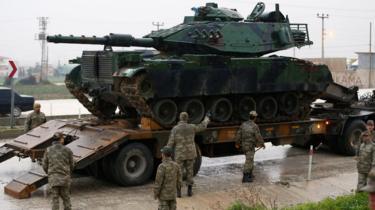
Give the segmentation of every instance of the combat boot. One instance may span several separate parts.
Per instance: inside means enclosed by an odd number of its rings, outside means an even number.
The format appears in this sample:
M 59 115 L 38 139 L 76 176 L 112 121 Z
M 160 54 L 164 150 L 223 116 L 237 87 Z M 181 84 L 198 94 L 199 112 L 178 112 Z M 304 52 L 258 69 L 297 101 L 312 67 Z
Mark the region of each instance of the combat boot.
M 193 194 L 192 189 L 192 185 L 188 185 L 187 194 L 190 198 Z
M 242 183 L 246 182 L 247 174 L 248 173 L 243 173 Z
M 181 198 L 181 188 L 177 188 L 177 197 L 180 198 Z
M 250 173 L 244 173 L 243 180 L 242 181 L 243 183 L 252 182 L 253 181 L 252 177 Z
M 253 182 L 254 178 L 253 174 L 251 173 L 249 173 L 248 176 L 247 182 Z

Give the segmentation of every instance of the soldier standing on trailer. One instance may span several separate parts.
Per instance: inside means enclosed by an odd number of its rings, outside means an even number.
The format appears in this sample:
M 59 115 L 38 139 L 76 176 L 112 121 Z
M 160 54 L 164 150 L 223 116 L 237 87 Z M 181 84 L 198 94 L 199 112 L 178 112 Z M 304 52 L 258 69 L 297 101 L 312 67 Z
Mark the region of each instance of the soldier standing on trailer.
M 29 131 L 36 127 L 37 127 L 42 124 L 46 122 L 46 117 L 44 113 L 40 111 L 41 109 L 41 105 L 38 103 L 34 103 L 33 107 L 34 111 L 28 115 L 25 121 L 25 126 L 24 130 L 27 131 Z
M 172 148 L 166 146 L 161 149 L 162 155 L 162 163 L 158 167 L 155 179 L 154 194 L 154 198 L 159 200 L 159 206 L 158 210 L 176 210 L 176 190 L 181 188 L 182 180 L 182 176 L 180 167 L 177 163 L 173 161 L 171 157 L 173 152 Z
M 252 182 L 254 178 L 253 173 L 254 158 L 255 152 L 255 147 L 261 147 L 265 150 L 265 145 L 262 136 L 261 136 L 259 128 L 255 122 L 257 115 L 256 111 L 251 111 L 249 121 L 243 122 L 238 130 L 235 138 L 236 142 L 236 148 L 241 148 L 245 155 L 246 159 L 244 166 L 243 173 L 243 177 L 242 182 Z
M 49 190 L 52 195 L 52 210 L 59 210 L 59 197 L 62 198 L 65 210 L 71 210 L 70 194 L 71 174 L 74 168 L 73 155 L 72 151 L 68 148 L 64 146 L 64 136 L 60 133 L 56 133 L 53 140 L 52 146 L 48 147 L 45 153 L 43 159 L 43 169 L 48 175 Z
M 169 140 L 167 145 L 175 150 L 175 159 L 181 168 L 182 173 L 186 172 L 186 183 L 188 188 L 187 191 L 188 196 L 192 196 L 192 187 L 194 183 L 193 179 L 194 169 L 194 163 L 197 156 L 196 148 L 194 138 L 196 133 L 205 130 L 210 120 L 207 115 L 204 120 L 198 125 L 190 124 L 188 122 L 189 117 L 187 112 L 181 112 L 179 117 L 179 121 L 177 125 L 172 128 Z M 177 190 L 177 196 L 181 198 L 181 188 Z

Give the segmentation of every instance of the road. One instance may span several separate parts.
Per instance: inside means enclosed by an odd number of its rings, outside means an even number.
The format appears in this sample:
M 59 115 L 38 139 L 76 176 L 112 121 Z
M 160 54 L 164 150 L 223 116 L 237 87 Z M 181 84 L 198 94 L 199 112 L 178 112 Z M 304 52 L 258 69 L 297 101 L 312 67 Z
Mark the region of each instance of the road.
M 194 196 L 190 198 L 186 196 L 186 188 L 182 189 L 184 198 L 178 199 L 178 209 L 188 210 L 193 209 L 224 209 L 231 203 L 237 200 L 262 202 L 267 205 L 280 207 L 307 201 L 317 201 L 329 196 L 334 196 L 351 193 L 355 186 L 357 177 L 355 170 L 355 162 L 352 157 L 345 157 L 333 154 L 323 149 L 316 152 L 314 156 L 312 181 L 306 182 L 308 157 L 307 151 L 289 146 L 272 146 L 267 143 L 267 149 L 257 152 L 255 158 L 256 164 L 255 175 L 256 179 L 254 183 L 244 185 L 241 183 L 243 156 L 236 156 L 220 158 L 203 158 L 203 165 L 195 179 Z M 72 190 L 72 201 L 74 209 L 129 209 L 134 210 L 157 209 L 157 201 L 153 200 L 152 187 L 152 182 L 142 186 L 128 187 L 121 187 L 114 184 L 88 177 L 82 177 L 73 179 Z M 49 199 L 46 195 L 46 186 L 34 192 L 30 199 L 18 200 L 0 192 L 0 203 L 1 209 L 50 209 Z M 21 175 L 32 167 L 39 167 L 28 159 L 20 160 L 14 158 L 0 165 L 0 184 L 3 188 L 12 178 Z

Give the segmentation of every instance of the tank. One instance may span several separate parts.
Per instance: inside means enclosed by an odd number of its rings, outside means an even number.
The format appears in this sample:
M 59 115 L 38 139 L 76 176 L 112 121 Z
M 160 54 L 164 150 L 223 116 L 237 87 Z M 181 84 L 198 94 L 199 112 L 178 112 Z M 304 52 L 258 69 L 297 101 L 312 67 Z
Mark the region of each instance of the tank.
M 301 47 L 312 44 L 309 38 L 307 24 L 291 24 L 289 18 L 281 13 L 277 3 L 274 11 L 266 12 L 264 3 L 259 2 L 247 18 L 243 18 L 235 9 L 219 8 L 216 3 L 208 3 L 203 7 L 193 8 L 194 16 L 185 17 L 183 23 L 168 29 L 154 31 L 139 39 L 127 34 L 112 34 L 102 37 L 68 36 L 56 35 L 47 37 L 47 41 L 57 43 L 88 44 L 104 45 L 104 49 L 100 51 L 84 51 L 81 57 L 74 60 L 79 65 L 66 76 L 66 85 L 70 92 L 91 112 L 100 118 L 109 119 L 116 117 L 139 119 L 143 117 L 150 117 L 166 128 L 176 123 L 179 111 L 189 112 L 191 122 L 196 123 L 202 120 L 207 112 L 211 112 L 213 124 L 220 125 L 237 124 L 247 119 L 249 111 L 255 110 L 259 113 L 258 122 L 272 122 L 303 119 L 309 115 L 311 102 L 320 97 L 333 81 L 329 69 L 324 65 L 319 65 L 303 60 L 266 54 L 294 47 Z M 133 47 L 154 48 L 149 50 L 114 51 L 112 47 Z

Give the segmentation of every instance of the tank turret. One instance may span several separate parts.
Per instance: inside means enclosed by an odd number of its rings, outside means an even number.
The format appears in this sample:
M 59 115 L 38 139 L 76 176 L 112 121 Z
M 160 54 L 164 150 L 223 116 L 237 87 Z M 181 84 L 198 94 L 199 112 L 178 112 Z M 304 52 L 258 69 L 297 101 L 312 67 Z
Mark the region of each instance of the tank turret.
M 263 3 L 258 3 L 251 14 L 245 19 L 234 9 L 220 8 L 214 3 L 207 3 L 204 7 L 193 8 L 195 15 L 186 17 L 183 23 L 168 29 L 163 29 L 152 32 L 142 38 L 135 38 L 130 35 L 122 34 L 113 34 L 103 37 L 85 37 L 63 36 L 59 35 L 46 37 L 49 42 L 62 43 L 87 44 L 99 44 L 107 47 L 111 46 L 126 47 L 132 46 L 147 47 L 152 47 L 166 54 L 180 55 L 187 54 L 211 54 L 240 57 L 254 57 L 294 47 L 300 47 L 313 43 L 309 40 L 307 24 L 291 24 L 288 19 L 279 11 L 279 7 L 277 4 L 274 12 L 264 13 L 265 7 Z

